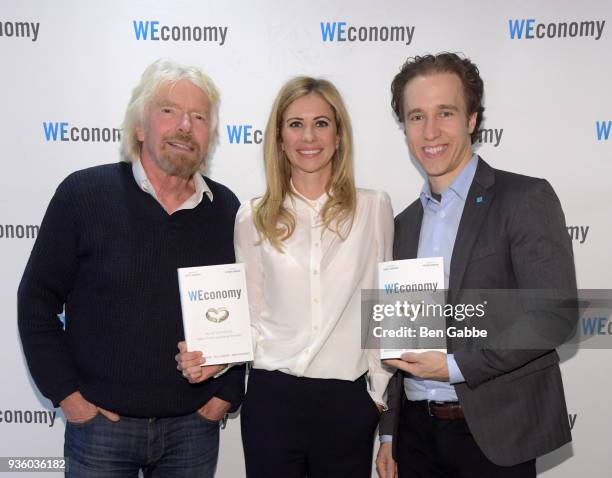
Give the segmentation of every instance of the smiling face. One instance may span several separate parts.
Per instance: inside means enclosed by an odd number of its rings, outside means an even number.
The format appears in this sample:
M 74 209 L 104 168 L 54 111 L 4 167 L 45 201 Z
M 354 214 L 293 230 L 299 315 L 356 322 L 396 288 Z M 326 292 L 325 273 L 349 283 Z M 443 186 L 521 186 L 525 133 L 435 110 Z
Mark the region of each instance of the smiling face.
M 317 93 L 312 92 L 293 101 L 284 112 L 282 119 L 281 130 L 282 148 L 291 165 L 291 173 L 294 180 L 298 177 L 316 176 L 325 184 L 332 175 L 332 160 L 340 141 L 337 130 L 335 113 L 329 103 Z
M 167 82 L 160 87 L 152 101 L 145 107 L 143 124 L 136 128 L 137 139 L 142 142 L 141 160 L 146 167 L 151 167 L 167 175 L 189 178 L 199 169 L 205 159 L 208 148 L 210 133 L 210 101 L 202 90 L 186 79 L 176 82 Z
M 428 176 L 432 191 L 439 193 L 449 186 L 470 159 L 472 155 L 470 134 L 475 129 L 477 112 L 468 116 L 462 83 L 459 77 L 453 73 L 437 73 L 429 75 L 416 77 L 406 84 L 403 97 L 404 126 L 410 152 L 417 159 Z

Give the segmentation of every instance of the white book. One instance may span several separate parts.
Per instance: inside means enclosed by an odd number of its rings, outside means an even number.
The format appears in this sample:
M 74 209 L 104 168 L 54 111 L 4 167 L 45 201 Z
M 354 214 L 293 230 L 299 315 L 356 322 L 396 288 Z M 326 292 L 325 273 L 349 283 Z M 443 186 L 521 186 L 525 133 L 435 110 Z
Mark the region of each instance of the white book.
M 381 299 L 388 300 L 391 293 L 405 300 L 409 293 L 417 293 L 421 302 L 431 300 L 433 303 L 433 293 L 438 301 L 443 296 L 444 286 L 444 269 L 442 257 L 412 259 L 391 261 L 379 263 L 379 286 Z M 428 349 L 422 348 L 410 349 L 380 348 L 381 359 L 399 358 L 403 352 L 423 352 L 433 350 L 446 353 L 446 349 Z M 422 324 L 422 317 L 417 317 Z M 415 333 L 420 327 L 415 327 Z
M 227 264 L 223 265 L 178 268 L 178 279 L 185 337 L 188 351 L 202 351 L 206 360 L 205 365 L 212 365 L 250 361 L 253 359 L 250 319 L 244 264 Z

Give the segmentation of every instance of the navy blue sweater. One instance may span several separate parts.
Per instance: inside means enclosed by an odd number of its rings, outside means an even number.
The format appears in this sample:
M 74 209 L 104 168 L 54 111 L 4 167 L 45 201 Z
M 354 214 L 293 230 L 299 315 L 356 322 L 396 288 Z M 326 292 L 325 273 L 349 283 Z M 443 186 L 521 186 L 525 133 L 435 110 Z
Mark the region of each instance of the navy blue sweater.
M 213 195 L 213 203 L 205 196 L 196 208 L 168 215 L 154 198 L 140 190 L 134 179 L 130 163 L 118 163 L 90 168 L 72 174 L 61 183 L 49 205 L 18 290 L 18 321 L 23 347 L 31 373 L 41 392 L 55 404 L 78 389 L 93 404 L 126 416 L 141 417 L 177 416 L 193 412 L 214 395 L 231 402 L 234 411 L 243 398 L 244 369 L 236 368 L 218 378 L 191 386 L 176 369 L 177 342 L 184 339 L 176 268 L 234 262 L 233 237 L 234 220 L 239 204 L 235 195 L 224 186 L 206 178 Z M 65 307 L 65 331 L 57 317 Z

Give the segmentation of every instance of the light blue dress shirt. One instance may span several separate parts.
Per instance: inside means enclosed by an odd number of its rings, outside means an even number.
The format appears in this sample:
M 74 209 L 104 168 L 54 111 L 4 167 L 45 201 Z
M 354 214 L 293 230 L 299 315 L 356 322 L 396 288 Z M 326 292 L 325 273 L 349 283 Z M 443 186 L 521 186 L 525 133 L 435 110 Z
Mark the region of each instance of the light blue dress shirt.
M 448 289 L 449 282 L 450 266 L 456 236 L 467 196 L 475 174 L 479 158 L 474 154 L 461 172 L 445 190 L 441 192 L 442 196 L 440 202 L 432 196 L 429 181 L 424 184 L 420 197 L 423 207 L 423 219 L 420 232 L 418 252 L 418 257 L 443 257 L 445 289 Z M 463 382 L 464 378 L 452 354 L 448 354 L 447 359 L 450 381 L 446 382 L 409 377 L 404 379 L 404 389 L 408 400 L 428 400 L 445 402 L 458 400 L 453 384 Z
M 424 214 L 419 237 L 418 258 L 429 257 L 443 257 L 445 290 L 449 287 L 450 265 L 455 241 L 465 202 L 477 168 L 478 156 L 474 154 L 461 172 L 445 190 L 441 192 L 440 202 L 432 196 L 428 180 L 424 185 L 420 194 Z M 404 390 L 408 399 L 413 401 L 428 400 L 439 402 L 446 402 L 458 400 L 453 384 L 464 382 L 465 380 L 452 354 L 447 354 L 447 361 L 449 376 L 449 382 L 444 382 L 411 377 L 405 377 L 404 382 Z M 391 435 L 382 435 L 379 441 L 384 442 L 393 440 Z

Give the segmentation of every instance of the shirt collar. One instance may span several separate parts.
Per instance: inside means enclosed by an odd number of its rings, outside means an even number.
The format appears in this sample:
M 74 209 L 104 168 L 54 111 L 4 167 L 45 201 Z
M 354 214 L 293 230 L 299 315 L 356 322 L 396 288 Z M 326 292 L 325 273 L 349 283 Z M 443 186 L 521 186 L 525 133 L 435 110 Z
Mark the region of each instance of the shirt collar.
M 474 153 L 471 158 L 459 174 L 445 190 L 441 192 L 444 203 L 445 201 L 445 194 L 447 195 L 451 191 L 463 201 L 465 201 L 474 178 L 478 163 L 478 156 Z M 429 181 L 425 181 L 420 194 L 420 199 L 422 203 L 423 207 L 425 207 L 429 201 L 436 201 L 432 196 Z
M 318 212 L 321 210 L 328 198 L 328 195 L 325 191 L 318 199 L 309 199 L 302 195 L 295 187 L 291 179 L 290 180 L 291 193 L 288 195 L 296 208 L 298 208 L 300 204 L 304 205 L 309 208 L 313 209 Z
M 149 180 L 139 158 L 132 162 L 132 170 L 135 181 L 141 190 L 151 195 L 157 199 L 155 190 L 152 184 Z M 213 201 L 213 194 L 209 187 L 200 173 L 196 172 L 192 177 L 195 188 L 195 192 L 193 196 L 196 200 L 196 205 L 202 201 L 204 193 L 206 194 L 211 202 Z

